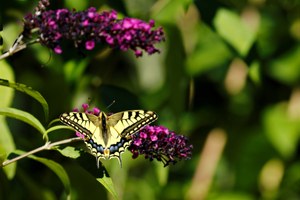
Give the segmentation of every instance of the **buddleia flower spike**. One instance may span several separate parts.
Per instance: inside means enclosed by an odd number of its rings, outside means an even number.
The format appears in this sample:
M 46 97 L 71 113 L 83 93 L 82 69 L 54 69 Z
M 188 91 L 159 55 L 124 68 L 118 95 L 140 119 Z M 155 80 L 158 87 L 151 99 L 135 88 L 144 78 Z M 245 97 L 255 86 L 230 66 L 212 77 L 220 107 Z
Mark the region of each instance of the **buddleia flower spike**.
M 61 54 L 64 50 L 62 46 L 62 42 L 67 41 L 73 42 L 75 48 L 82 50 L 93 50 L 97 44 L 107 44 L 109 47 L 126 51 L 130 49 L 134 51 L 137 57 L 142 56 L 143 52 L 144 51 L 151 55 L 160 51 L 153 45 L 165 40 L 164 33 L 162 27 L 154 28 L 155 24 L 154 20 L 150 20 L 148 23 L 138 19 L 126 17 L 118 20 L 116 11 L 106 11 L 99 14 L 94 6 L 83 11 L 70 10 L 66 9 L 48 10 L 49 2 L 48 0 L 41 0 L 36 8 L 34 13 L 27 15 L 24 19 L 24 30 L 22 34 L 25 38 L 31 38 L 38 37 L 37 41 L 51 49 L 57 54 Z
M 188 142 L 188 138 L 182 135 L 178 135 L 171 131 L 165 127 L 161 126 L 154 126 L 148 125 L 141 130 L 137 134 L 133 135 L 133 141 L 128 149 L 132 152 L 133 156 L 131 157 L 136 158 L 140 155 L 144 155 L 145 158 L 151 161 L 155 159 L 159 161 L 163 162 L 164 166 L 168 166 L 170 164 L 174 164 L 181 160 L 186 160 L 191 158 L 193 146 Z

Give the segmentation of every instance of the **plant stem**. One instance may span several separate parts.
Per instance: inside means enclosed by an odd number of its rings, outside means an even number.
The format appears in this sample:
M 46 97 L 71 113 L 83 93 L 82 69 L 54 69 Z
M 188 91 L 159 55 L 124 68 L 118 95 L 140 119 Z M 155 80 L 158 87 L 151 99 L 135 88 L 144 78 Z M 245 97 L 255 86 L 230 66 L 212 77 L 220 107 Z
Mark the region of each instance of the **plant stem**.
M 23 43 L 22 41 L 23 39 L 23 35 L 21 34 L 16 40 L 13 45 L 8 51 L 1 55 L 0 56 L 0 60 L 1 60 L 10 56 L 26 48 L 28 45 L 33 44 L 39 42 L 39 40 L 38 39 L 31 41 L 27 43 Z
M 10 50 L 5 53 L 1 55 L 0 56 L 0 60 L 1 60 L 10 56 L 14 54 L 14 53 L 18 53 L 17 52 L 22 50 L 26 48 L 28 46 L 25 44 L 21 45 L 19 45 L 14 51 L 10 51 Z
M 4 167 L 23 158 L 28 157 L 28 156 L 44 150 L 49 150 L 56 146 L 63 144 L 70 143 L 76 141 L 82 140 L 82 138 L 78 137 L 73 137 L 75 138 L 71 138 L 55 142 L 51 143 L 52 142 L 46 142 L 44 145 L 33 150 L 18 156 L 12 159 L 4 161 L 0 166 L 3 167 Z

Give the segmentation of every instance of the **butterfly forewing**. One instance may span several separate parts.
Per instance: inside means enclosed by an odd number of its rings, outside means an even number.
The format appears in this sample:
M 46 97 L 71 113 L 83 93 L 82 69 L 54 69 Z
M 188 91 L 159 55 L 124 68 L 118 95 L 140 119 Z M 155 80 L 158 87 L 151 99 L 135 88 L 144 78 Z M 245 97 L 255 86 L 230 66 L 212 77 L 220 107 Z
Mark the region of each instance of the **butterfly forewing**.
M 77 131 L 81 133 L 85 136 L 90 136 L 94 134 L 99 126 L 99 121 L 97 116 L 89 114 L 78 112 L 72 112 L 68 113 L 64 113 L 60 116 L 60 120 L 67 125 L 72 127 Z
M 157 117 L 156 113 L 152 111 L 138 110 L 131 110 L 124 112 L 120 112 L 109 116 L 107 122 L 110 128 L 112 135 L 114 135 L 113 133 L 115 132 L 123 137 L 136 133 L 138 131 L 146 125 L 149 124 L 157 119 Z

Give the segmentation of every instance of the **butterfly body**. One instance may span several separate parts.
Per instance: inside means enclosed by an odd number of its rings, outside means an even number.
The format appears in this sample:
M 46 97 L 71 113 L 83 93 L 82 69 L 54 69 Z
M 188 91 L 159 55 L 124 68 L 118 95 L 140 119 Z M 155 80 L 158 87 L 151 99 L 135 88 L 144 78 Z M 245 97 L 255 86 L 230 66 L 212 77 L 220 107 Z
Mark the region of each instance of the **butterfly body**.
M 72 127 L 83 135 L 85 143 L 97 160 L 98 167 L 100 158 L 109 159 L 113 158 L 117 158 L 121 165 L 121 158 L 120 156 L 131 143 L 132 141 L 131 135 L 137 132 L 146 125 L 149 124 L 157 119 L 157 115 L 153 111 L 137 110 L 131 110 L 113 114 L 108 116 L 104 112 L 100 112 L 98 116 L 91 114 L 80 112 L 76 112 L 64 113 L 60 116 L 60 120 L 67 125 Z

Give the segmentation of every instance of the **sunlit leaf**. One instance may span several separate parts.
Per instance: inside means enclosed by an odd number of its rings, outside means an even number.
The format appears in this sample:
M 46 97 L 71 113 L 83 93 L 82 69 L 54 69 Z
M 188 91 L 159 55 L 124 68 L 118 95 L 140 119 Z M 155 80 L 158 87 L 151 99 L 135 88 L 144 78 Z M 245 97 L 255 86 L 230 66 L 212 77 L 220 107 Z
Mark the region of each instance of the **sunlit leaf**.
M 154 19 L 158 21 L 160 23 L 169 23 L 173 24 L 176 23 L 180 16 L 183 16 L 186 11 L 188 7 L 192 2 L 191 0 L 175 0 L 171 1 L 161 1 L 154 7 L 156 8 L 151 15 L 152 15 Z
M 12 108 L 0 108 L 0 115 L 2 115 L 20 120 L 30 125 L 36 129 L 44 136 L 46 136 L 46 138 L 45 138 L 48 142 L 48 138 L 46 134 L 45 135 L 46 131 L 45 129 L 38 119 L 37 120 L 34 116 L 29 113 L 18 109 Z
M 122 6 L 126 7 L 126 11 L 127 11 L 129 16 L 135 16 L 142 17 L 142 18 L 149 15 L 149 7 L 151 7 L 156 3 L 152 1 L 148 1 L 130 0 L 124 0 L 124 5 Z M 120 2 L 116 2 L 119 4 L 120 4 Z M 121 14 L 123 13 L 118 13 Z
M 218 33 L 231 45 L 233 46 L 240 55 L 245 56 L 247 55 L 249 51 L 255 40 L 256 34 L 250 29 L 245 24 L 238 15 L 231 11 L 226 9 L 219 9 L 214 20 L 214 24 Z
M 300 61 L 299 57 L 300 53 L 300 46 L 298 45 L 299 46 L 291 50 L 282 56 L 276 59 L 272 62 L 270 67 L 268 68 L 268 72 L 269 70 L 271 76 L 272 76 L 283 83 L 291 85 L 292 84 L 298 83 L 300 76 L 299 72 L 300 70 Z
M 261 82 L 260 67 L 259 62 L 253 62 L 250 66 L 248 73 L 250 78 L 251 78 L 252 81 L 258 85 L 262 83 Z
M 4 116 L 0 116 L 0 146 L 1 146 L 0 150 L 0 154 L 1 160 L 5 160 L 7 155 L 12 152 L 15 148 L 15 145 L 10 131 Z M 14 92 L 14 90 L 6 87 L 1 87 L 0 85 L 0 109 L 3 108 L 8 107 L 12 103 Z M 10 66 L 4 61 L 0 61 L 0 77 L 3 78 L 13 81 L 14 79 L 14 74 Z M 15 175 L 16 165 L 16 163 L 13 163 L 13 164 L 4 168 L 4 171 L 8 178 L 8 179 L 12 179 Z
M 69 0 L 65 0 L 64 2 L 66 7 L 70 9 L 71 11 L 71 9 L 82 10 L 86 9 L 88 5 L 88 2 L 86 1 L 77 1 Z
M 165 186 L 167 183 L 169 172 L 169 168 L 165 167 L 163 167 L 163 165 L 159 162 L 155 162 L 155 169 L 157 176 L 158 181 L 159 181 L 160 186 Z
M 37 100 L 42 106 L 45 114 L 45 118 L 46 120 L 48 119 L 49 109 L 47 101 L 44 98 L 38 91 L 34 90 L 30 87 L 27 86 L 23 84 L 17 83 L 15 83 L 11 81 L 5 80 L 0 78 L 0 85 L 5 86 L 16 89 L 17 90 L 29 95 L 30 96 Z
M 6 121 L 4 117 L 2 116 L 0 116 L 0 128 L 1 132 L 0 141 L 0 157 L 1 163 L 6 160 L 8 155 L 15 149 L 15 145 L 9 129 L 6 123 Z M 8 179 L 12 179 L 15 175 L 16 169 L 16 163 L 12 163 L 12 164 L 3 168 Z
M 115 189 L 114 186 L 114 185 L 111 178 L 106 176 L 104 173 L 104 176 L 101 178 L 97 178 L 97 182 L 98 180 L 109 192 L 113 197 L 116 200 L 118 200 L 119 199 Z
M 3 79 L 0 79 L 0 95 L 1 99 L 0 103 L 0 107 L 6 107 L 10 106 L 11 103 L 13 99 L 14 94 L 14 90 L 9 88 L 1 87 L 1 80 Z M 14 80 L 14 74 L 12 69 L 4 60 L 0 61 L 0 77 L 12 81 Z
M 188 57 L 186 62 L 187 68 L 188 73 L 192 75 L 196 75 L 218 67 L 222 66 L 228 62 L 232 57 L 232 53 L 224 43 L 219 36 L 212 32 L 208 27 L 203 24 L 197 29 L 199 37 L 197 45 L 195 49 Z
M 0 51 L 2 51 L 3 41 L 3 39 L 1 35 L 3 33 L 1 33 L 3 29 L 2 19 L 0 16 Z
M 2 35 L 4 43 L 4 47 L 6 50 L 10 47 L 11 47 L 21 31 L 22 31 L 22 27 L 15 23 L 8 23 L 4 25 Z M 2 76 L 1 78 L 3 78 Z
M 77 158 L 80 156 L 80 152 L 79 151 L 74 148 L 76 147 L 67 146 L 69 147 L 66 147 L 62 149 L 57 149 L 63 156 L 76 159 Z
M 299 124 L 299 120 L 293 119 L 288 116 L 287 109 L 287 105 L 283 103 L 272 106 L 266 109 L 263 116 L 263 124 L 265 128 L 266 134 L 270 141 L 281 155 L 287 158 L 289 158 L 296 153 L 296 151 L 300 135 Z

